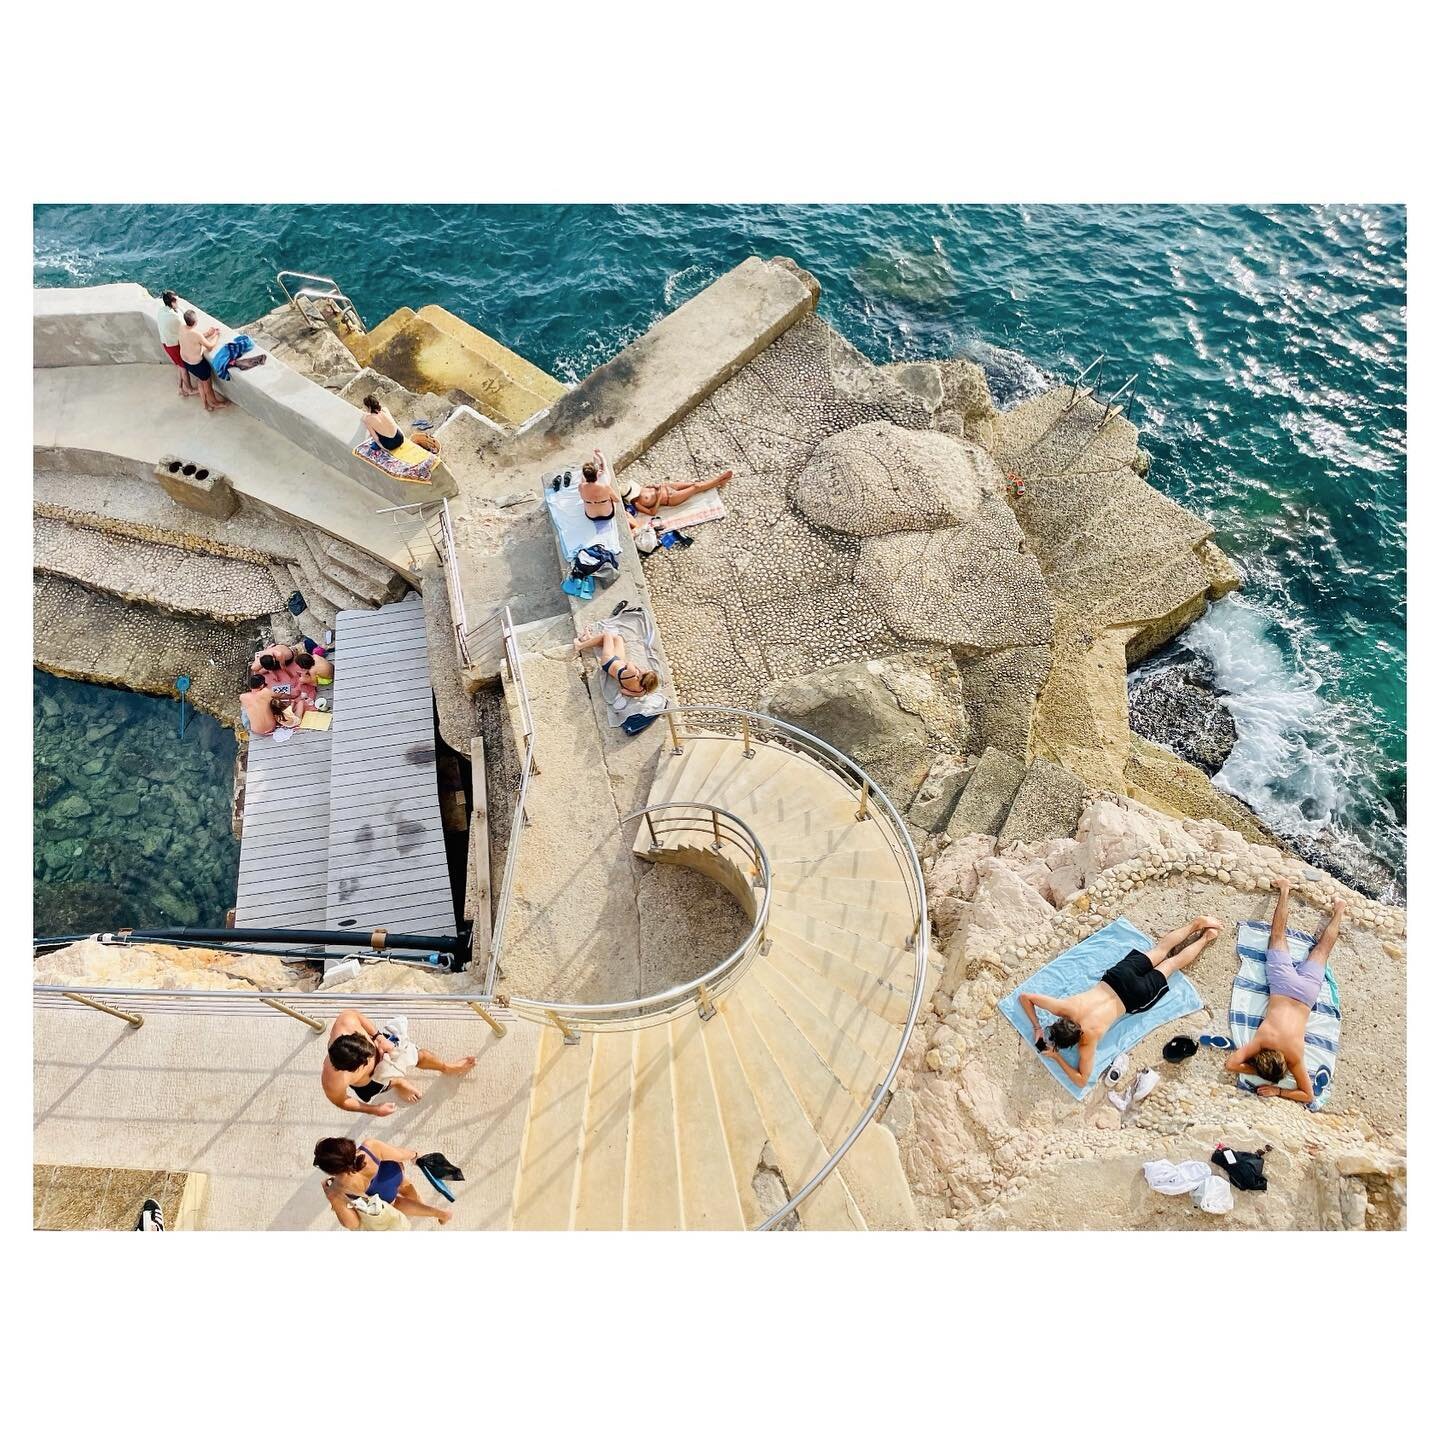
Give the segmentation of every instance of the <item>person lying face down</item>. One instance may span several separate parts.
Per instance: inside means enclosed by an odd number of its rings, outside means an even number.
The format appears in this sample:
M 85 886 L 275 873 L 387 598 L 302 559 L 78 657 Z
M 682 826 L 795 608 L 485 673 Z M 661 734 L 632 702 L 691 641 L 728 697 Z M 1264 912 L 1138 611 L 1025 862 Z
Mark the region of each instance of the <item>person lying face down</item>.
M 1090 1079 L 1097 1045 L 1110 1026 L 1124 1015 L 1141 1013 L 1155 1006 L 1168 990 L 1168 978 L 1193 962 L 1219 935 L 1222 923 L 1213 917 L 1201 916 L 1163 936 L 1148 952 L 1132 950 L 1087 990 L 1070 997 L 1053 997 L 1037 993 L 1022 993 L 1018 999 L 1033 1028 L 1033 1039 L 1037 1050 L 1053 1059 L 1076 1086 L 1083 1089 Z M 1036 1012 L 1037 1005 L 1058 1018 L 1047 1027 L 1042 1026 Z M 1078 1066 L 1072 1066 L 1060 1051 L 1078 1045 Z
M 1281 878 L 1265 960 L 1269 996 L 1266 1013 L 1252 1041 L 1226 1057 L 1224 1067 L 1228 1072 L 1253 1075 L 1269 1082 L 1256 1088 L 1255 1094 L 1265 1097 L 1278 1097 L 1309 1105 L 1315 1098 L 1313 1084 L 1304 1062 L 1305 1030 L 1323 984 L 1327 962 L 1341 927 L 1346 908 L 1344 901 L 1337 901 L 1328 925 L 1306 959 L 1297 966 L 1287 947 L 1286 933 L 1291 882 Z M 1294 1077 L 1294 1088 L 1280 1088 L 1287 1071 Z

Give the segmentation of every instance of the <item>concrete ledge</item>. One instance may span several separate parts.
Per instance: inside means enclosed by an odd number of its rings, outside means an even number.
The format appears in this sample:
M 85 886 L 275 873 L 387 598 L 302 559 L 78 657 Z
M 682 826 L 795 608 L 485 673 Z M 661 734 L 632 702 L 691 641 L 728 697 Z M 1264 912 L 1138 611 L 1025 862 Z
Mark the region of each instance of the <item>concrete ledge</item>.
M 265 364 L 216 384 L 221 394 L 284 438 L 390 504 L 408 504 L 457 494 L 455 483 L 442 461 L 429 484 L 413 484 L 393 479 L 351 453 L 366 435 L 356 407 L 306 378 L 269 353 Z M 33 290 L 35 369 L 149 363 L 168 365 L 153 321 L 155 299 L 139 284 L 119 284 L 95 287 Z M 222 344 L 240 333 L 219 320 Z
M 40 368 L 127 363 L 171 364 L 161 347 L 153 316 L 155 299 L 139 284 L 122 283 L 84 288 L 38 288 L 34 290 L 33 367 Z

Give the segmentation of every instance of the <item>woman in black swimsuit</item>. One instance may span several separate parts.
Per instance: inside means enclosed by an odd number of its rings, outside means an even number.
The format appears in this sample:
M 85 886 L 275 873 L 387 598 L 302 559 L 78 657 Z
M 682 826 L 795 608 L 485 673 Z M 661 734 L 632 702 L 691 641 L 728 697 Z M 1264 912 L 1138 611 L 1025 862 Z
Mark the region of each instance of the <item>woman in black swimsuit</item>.
M 584 463 L 581 468 L 581 480 L 578 490 L 587 517 L 598 523 L 614 518 L 617 512 L 616 505 L 621 499 L 612 482 L 603 456 L 596 449 L 593 459 Z
M 405 437 L 398 424 L 376 396 L 372 394 L 366 396 L 363 401 L 365 413 L 362 418 L 367 429 L 377 443 L 388 451 L 394 452 L 404 443 Z M 383 427 L 390 427 L 386 433 Z

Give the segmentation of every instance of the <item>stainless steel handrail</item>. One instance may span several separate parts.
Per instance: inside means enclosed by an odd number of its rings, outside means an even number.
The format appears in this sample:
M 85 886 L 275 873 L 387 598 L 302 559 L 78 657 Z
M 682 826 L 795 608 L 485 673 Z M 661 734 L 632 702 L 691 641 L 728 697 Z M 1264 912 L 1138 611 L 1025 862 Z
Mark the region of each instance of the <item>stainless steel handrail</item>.
M 673 713 L 689 717 L 705 716 L 710 723 L 718 720 L 741 726 L 742 735 L 721 737 L 740 743 L 772 730 L 790 747 L 806 752 L 840 774 L 870 806 L 874 807 L 885 817 L 888 843 L 899 861 L 912 906 L 913 926 L 910 944 L 915 957 L 913 985 L 907 1013 L 892 1062 L 855 1124 L 818 1169 L 782 1207 L 755 1228 L 762 1231 L 774 1228 L 797 1209 L 831 1174 L 873 1118 L 891 1090 L 917 1022 L 923 998 L 928 957 L 928 912 L 919 860 L 903 820 L 888 797 L 858 764 L 813 734 L 775 718 L 726 707 L 689 706 Z
M 341 303 L 341 314 L 352 318 L 354 328 L 361 334 L 366 334 L 366 327 L 357 306 L 340 288 L 337 281 L 332 277 L 285 269 L 276 272 L 276 281 L 285 295 L 288 303 L 314 328 L 321 328 L 324 323 L 315 319 L 300 302 L 306 299 L 328 300 Z M 286 283 L 286 277 L 315 282 L 328 286 L 328 290 L 316 290 L 306 286 L 297 288 L 293 293 Z
M 1125 407 L 1126 419 L 1130 418 L 1136 393 L 1134 388 L 1139 376 L 1138 372 L 1131 374 L 1110 397 L 1105 404 L 1099 425 L 1102 429 L 1111 417 L 1112 410 L 1118 413 L 1119 407 L 1118 403 L 1122 396 L 1128 396 Z
M 632 1028 L 663 1022 L 700 1000 L 702 989 L 716 998 L 727 991 L 740 977 L 765 943 L 773 879 L 768 855 L 755 833 L 740 817 L 717 806 L 693 801 L 671 801 L 645 806 L 626 816 L 621 826 L 644 820 L 651 824 L 652 834 L 693 834 L 707 841 L 718 835 L 731 842 L 746 863 L 746 875 L 755 874 L 750 883 L 760 891 L 760 899 L 748 934 L 733 951 L 701 976 L 654 994 L 615 1001 L 584 1003 L 505 995 L 505 1006 L 511 1013 L 544 1019 L 558 1015 L 577 1029 Z M 673 818 L 655 825 L 653 817 L 681 811 L 687 812 L 684 818 Z
M 526 807 L 531 779 L 536 772 L 535 757 L 535 730 L 523 668 L 510 610 L 507 605 L 488 624 L 498 624 L 506 659 L 520 708 L 524 746 L 519 784 L 500 889 L 497 897 L 484 987 L 487 995 L 493 994 L 505 938 L 523 832 L 529 821 Z

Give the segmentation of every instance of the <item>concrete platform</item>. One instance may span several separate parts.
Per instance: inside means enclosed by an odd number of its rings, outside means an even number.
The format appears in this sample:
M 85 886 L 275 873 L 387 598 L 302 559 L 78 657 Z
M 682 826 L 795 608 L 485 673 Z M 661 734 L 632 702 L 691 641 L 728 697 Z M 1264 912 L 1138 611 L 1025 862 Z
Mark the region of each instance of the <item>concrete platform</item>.
M 463 1080 L 427 1075 L 417 1081 L 423 1099 L 385 1119 L 343 1112 L 328 1103 L 319 1084 L 324 1037 L 288 1018 L 151 1014 L 141 1029 L 77 1006 L 70 1010 L 38 1009 L 34 1018 L 34 1165 L 79 1165 L 204 1174 L 210 1183 L 200 1227 L 210 1230 L 338 1230 L 312 1163 L 314 1143 L 326 1136 L 372 1137 L 400 1146 L 444 1152 L 468 1177 L 454 1186 L 457 1198 L 451 1229 L 508 1229 L 515 1168 L 528 1106 L 539 1027 L 516 1025 L 498 1039 L 479 1017 L 414 1024 L 419 1043 L 448 1058 L 470 1053 L 479 1056 L 475 1071 Z M 421 1177 L 415 1187 L 430 1200 L 429 1185 Z M 436 1229 L 436 1221 L 416 1220 L 416 1229 Z
M 206 413 L 199 400 L 178 397 L 173 367 L 148 364 L 112 365 L 34 370 L 34 445 L 94 450 L 152 463 L 167 453 L 198 461 L 226 475 L 238 492 L 313 524 L 340 539 L 413 573 L 431 547 L 420 520 L 375 513 L 388 503 L 286 439 L 236 405 L 220 413 Z M 415 487 L 417 503 L 432 498 L 424 487 Z

